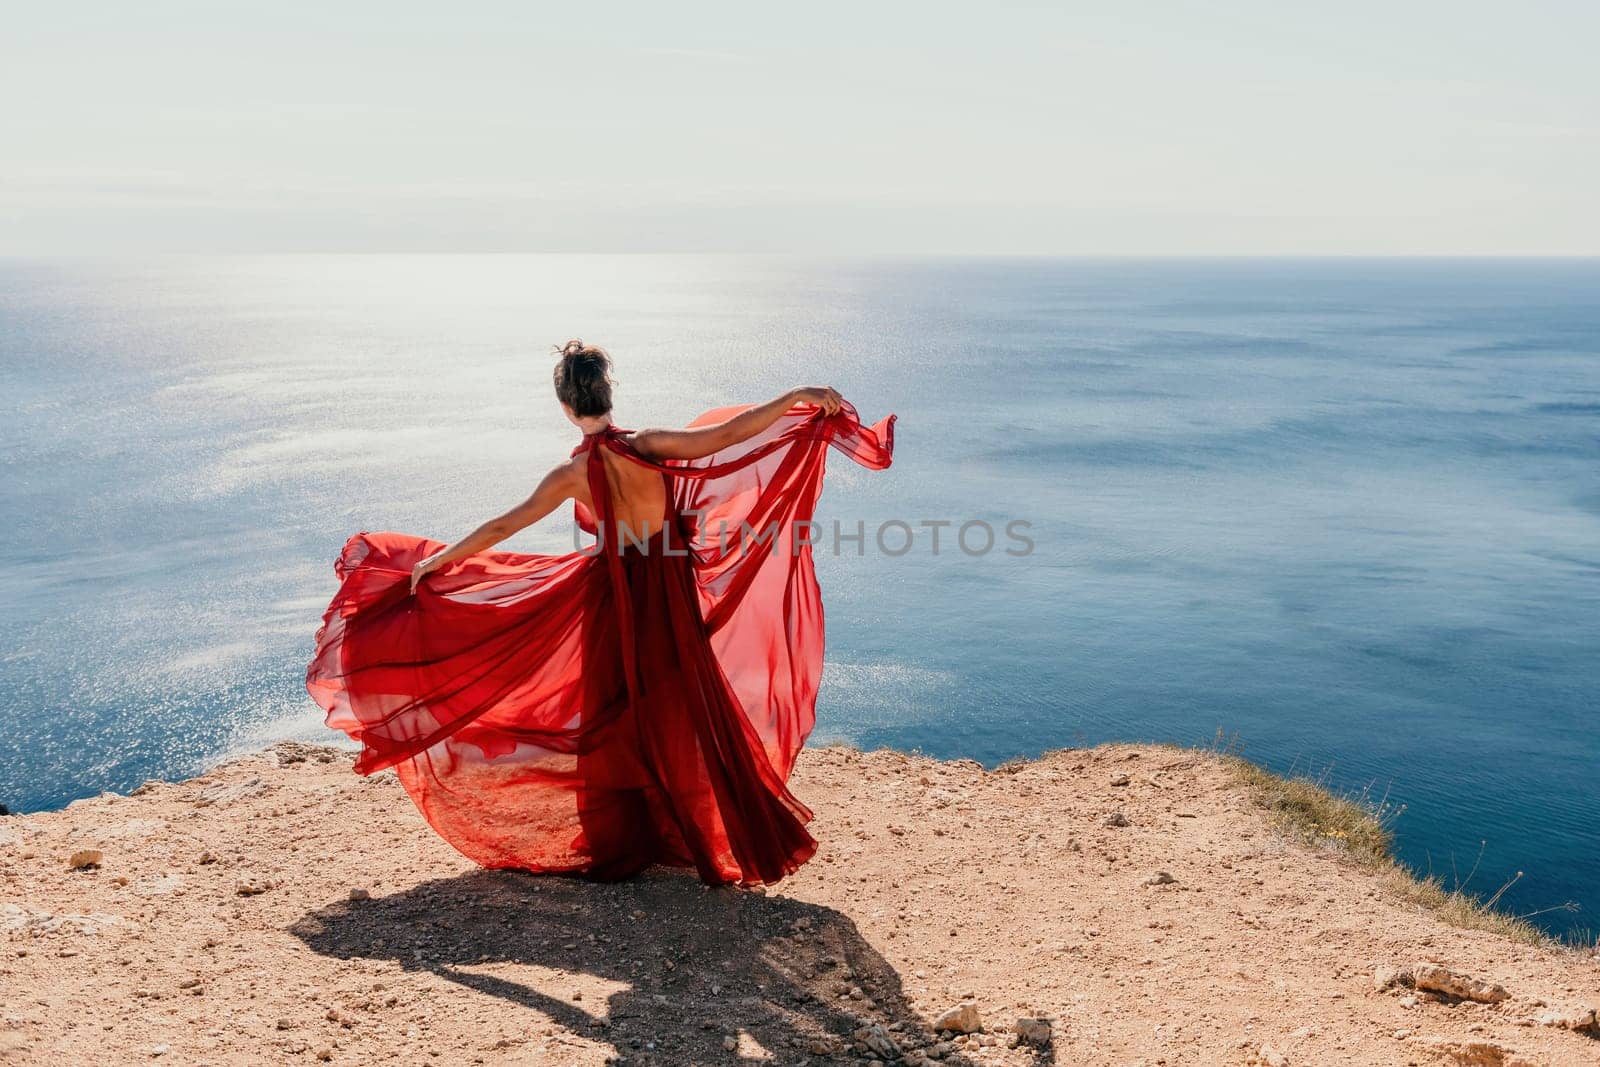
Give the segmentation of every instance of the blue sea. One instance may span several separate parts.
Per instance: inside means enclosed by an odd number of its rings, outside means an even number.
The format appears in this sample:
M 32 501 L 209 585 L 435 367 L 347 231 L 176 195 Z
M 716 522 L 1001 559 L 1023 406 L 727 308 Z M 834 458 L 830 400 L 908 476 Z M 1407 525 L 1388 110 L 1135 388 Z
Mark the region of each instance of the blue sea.
M 391 529 L 450 540 L 521 497 L 576 440 L 550 395 L 551 346 L 576 336 L 612 349 L 622 425 L 667 424 L 804 383 L 835 384 L 870 419 L 898 413 L 896 464 L 881 474 L 833 461 L 820 517 L 869 534 L 818 555 L 830 628 L 817 737 L 985 761 L 1116 739 L 1228 744 L 1272 769 L 1321 775 L 1334 788 L 1387 797 L 1404 860 L 1486 895 L 1523 872 L 1502 900 L 1557 933 L 1600 925 L 1600 261 L 900 259 L 433 255 L 0 261 L 0 596 L 0 801 L 23 812 L 198 771 L 222 756 L 282 738 L 333 739 L 301 687 L 314 629 L 335 584 L 331 562 L 350 532 Z M 1031 553 L 962 553 L 951 535 L 967 521 L 1027 523 Z M 574 533 L 565 514 L 509 542 L 524 551 L 570 551 Z M 871 533 L 897 520 L 913 527 L 909 552 L 880 552 Z

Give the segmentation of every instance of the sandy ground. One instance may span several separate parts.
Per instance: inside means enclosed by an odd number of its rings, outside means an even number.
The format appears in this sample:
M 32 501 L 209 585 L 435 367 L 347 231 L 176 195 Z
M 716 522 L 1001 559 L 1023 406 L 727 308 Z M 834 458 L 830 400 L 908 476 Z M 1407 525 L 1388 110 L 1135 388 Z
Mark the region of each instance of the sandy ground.
M 1545 1016 L 1583 1026 L 1583 1009 L 1600 1005 L 1600 968 L 1594 957 L 1450 927 L 1394 898 L 1354 864 L 1283 839 L 1220 765 L 1204 754 L 1134 746 L 1058 752 L 1002 772 L 892 753 L 819 748 L 801 756 L 794 789 L 816 812 L 820 854 L 792 879 L 765 891 L 705 887 L 682 872 L 657 871 L 618 886 L 477 869 L 432 834 L 390 774 L 360 779 L 339 750 L 289 745 L 227 764 L 196 780 L 78 802 L 65 811 L 0 819 L 0 1064 L 148 1063 L 671 1064 L 938 1062 L 949 1064 L 1600 1064 L 1600 1035 L 1541 1021 Z M 1491 1004 L 1375 983 L 1374 972 L 1426 960 L 1504 987 L 1509 999 Z M 971 999 L 984 1029 L 968 1037 L 934 1031 L 936 1018 Z M 101 850 L 99 867 L 68 868 L 80 849 Z

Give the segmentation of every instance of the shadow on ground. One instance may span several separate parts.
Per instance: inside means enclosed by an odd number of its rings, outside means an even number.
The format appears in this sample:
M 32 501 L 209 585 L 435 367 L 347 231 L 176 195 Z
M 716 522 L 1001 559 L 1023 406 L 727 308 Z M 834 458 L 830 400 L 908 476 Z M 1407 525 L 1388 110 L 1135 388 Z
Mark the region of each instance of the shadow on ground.
M 624 883 L 605 884 L 507 871 L 476 871 L 367 901 L 339 903 L 305 915 L 290 930 L 318 954 L 344 959 L 388 959 L 542 1014 L 559 1026 L 615 1048 L 619 1063 L 638 1064 L 769 1062 L 791 1064 L 861 1057 L 857 1034 L 875 1024 L 905 1052 L 933 1047 L 939 1038 L 905 1001 L 899 976 L 844 915 L 826 907 L 745 890 L 707 887 L 690 875 L 656 871 Z M 552 976 L 539 988 L 490 971 L 503 964 L 528 965 L 590 975 L 621 986 L 602 1006 L 571 998 L 570 981 Z M 958 1049 L 940 1050 L 943 1064 L 965 1067 L 976 1062 Z M 1048 1051 L 1011 1052 L 1034 1064 L 1054 1062 Z M 733 1053 L 723 1044 L 730 1035 L 740 1043 Z

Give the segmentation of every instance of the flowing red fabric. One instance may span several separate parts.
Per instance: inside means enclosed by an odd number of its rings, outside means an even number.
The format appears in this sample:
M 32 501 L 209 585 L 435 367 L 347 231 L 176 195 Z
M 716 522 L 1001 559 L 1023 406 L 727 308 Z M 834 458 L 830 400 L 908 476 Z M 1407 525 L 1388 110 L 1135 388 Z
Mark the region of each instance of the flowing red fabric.
M 358 774 L 393 768 L 429 823 L 458 850 L 482 865 L 620 879 L 654 863 L 695 868 L 706 882 L 772 883 L 799 867 L 817 848 L 805 825 L 813 815 L 786 787 L 794 761 L 812 727 L 824 645 L 823 612 L 811 556 L 811 524 L 830 446 L 871 470 L 891 464 L 894 416 L 865 427 L 849 405 L 836 416 L 797 406 L 756 437 L 700 461 L 655 463 L 641 456 L 615 427 L 585 438 L 574 454 L 584 453 L 595 514 L 578 504 L 578 522 L 597 543 L 561 557 L 486 551 L 431 574 L 412 595 L 409 574 L 441 543 L 397 533 L 357 533 L 334 565 L 341 584 L 319 628 L 306 686 L 333 726 L 359 742 Z M 601 449 L 660 472 L 668 492 L 668 523 L 643 545 L 616 527 Z M 718 422 L 744 409 L 726 407 L 701 416 L 694 425 Z

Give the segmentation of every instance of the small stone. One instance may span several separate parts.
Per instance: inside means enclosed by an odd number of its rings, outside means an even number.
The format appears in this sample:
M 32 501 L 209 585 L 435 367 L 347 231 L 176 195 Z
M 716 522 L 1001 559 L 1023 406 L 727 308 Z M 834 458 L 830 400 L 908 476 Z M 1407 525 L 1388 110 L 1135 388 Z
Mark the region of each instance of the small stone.
M 284 742 L 274 746 L 280 767 L 306 762 L 307 757 L 310 746 L 294 742 Z
M 169 1050 L 169 1046 L 162 1044 L 152 1046 L 150 1053 L 152 1057 L 159 1057 L 167 1054 Z
M 1018 1017 L 1013 1025 L 1013 1031 L 1019 1042 L 1025 1044 L 1040 1048 L 1048 1047 L 1052 1037 L 1052 1026 L 1048 1020 L 1034 1017 Z
M 1590 1007 L 1578 1007 L 1576 1008 L 1559 1008 L 1542 1014 L 1537 1021 L 1542 1025 L 1582 1032 L 1586 1031 L 1600 1033 L 1600 1022 L 1597 1022 L 1597 1010 Z
M 1263 1044 L 1258 1054 L 1258 1062 L 1268 1067 L 1288 1067 L 1289 1061 L 1286 1054 L 1269 1044 Z
M 1125 787 L 1129 785 L 1131 780 L 1129 775 L 1122 773 L 1116 773 L 1111 776 L 1110 781 L 1110 785 L 1114 787 Z
M 728 1035 L 723 1037 L 722 1045 L 725 1050 L 731 1052 L 737 1050 L 738 1046 L 737 1038 L 731 1035 Z
M 855 1030 L 852 1035 L 854 1040 L 871 1052 L 886 1060 L 901 1058 L 901 1047 L 881 1024 L 873 1023 Z
M 272 882 L 266 878 L 246 877 L 236 881 L 236 894 L 244 896 L 263 894 L 272 888 Z
M 348 897 L 350 901 L 366 901 L 371 899 L 371 895 L 370 891 L 364 888 L 354 887 L 349 890 Z
M 975 1033 L 983 1029 L 981 1018 L 974 1000 L 963 1000 L 960 1004 L 943 1012 L 934 1020 L 933 1029 L 937 1031 L 947 1031 L 963 1034 Z
M 1117 810 L 1104 818 L 1102 825 L 1108 827 L 1126 827 L 1132 825 L 1121 809 Z
M 1373 985 L 1376 991 L 1385 991 L 1396 986 L 1409 987 L 1413 985 L 1413 977 L 1411 969 L 1384 965 L 1380 965 L 1375 969 Z
M 244 782 L 217 782 L 202 788 L 192 799 L 194 806 L 201 807 L 229 803 L 265 792 L 269 789 L 258 777 Z
M 1421 963 L 1411 968 L 1415 988 L 1482 1003 L 1498 1003 L 1507 999 L 1510 995 L 1503 986 L 1456 972 L 1435 964 Z
M 103 851 L 96 849 L 83 849 L 75 852 L 71 855 L 68 865 L 70 869 L 80 870 L 89 869 L 96 869 L 101 866 L 103 859 Z
M 1143 885 L 1148 886 L 1153 886 L 1175 884 L 1176 880 L 1169 872 L 1159 870 L 1152 873 L 1144 879 Z
M 201 865 L 209 865 L 217 862 L 217 858 L 209 849 L 201 852 L 196 862 Z
M 320 1061 L 331 1061 L 333 1057 L 333 1050 L 326 1047 L 318 1050 L 315 1054 L 315 1058 Z

